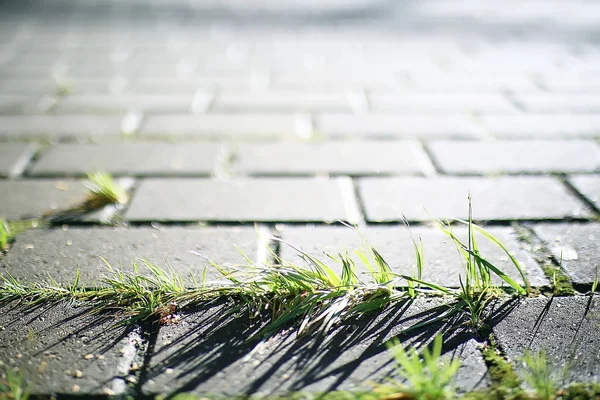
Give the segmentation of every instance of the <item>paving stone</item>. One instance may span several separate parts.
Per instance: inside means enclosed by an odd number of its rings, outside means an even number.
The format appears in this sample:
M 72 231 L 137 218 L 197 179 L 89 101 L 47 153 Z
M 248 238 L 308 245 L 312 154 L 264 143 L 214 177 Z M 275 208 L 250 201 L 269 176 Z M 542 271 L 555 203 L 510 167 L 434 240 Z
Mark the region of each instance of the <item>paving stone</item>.
M 210 175 L 214 168 L 222 145 L 215 142 L 171 143 L 135 142 L 116 142 L 114 143 L 86 144 L 59 144 L 48 149 L 29 171 L 29 175 L 40 176 L 81 176 L 93 171 L 104 171 L 116 175 L 133 175 L 137 176 L 160 175 L 196 175 L 205 176 Z
M 514 139 L 539 138 L 570 138 L 575 137 L 590 138 L 597 137 L 600 130 L 600 116 L 592 114 L 576 114 L 576 115 L 553 113 L 549 114 L 498 115 L 482 115 L 481 118 L 482 123 L 491 135 L 501 138 Z
M 590 113 L 600 111 L 600 95 L 589 93 L 565 94 L 516 94 L 514 99 L 528 111 L 535 112 L 559 112 Z
M 596 272 L 596 268 L 600 268 L 600 224 L 593 223 L 589 224 L 582 224 L 537 224 L 532 226 L 535 232 L 547 245 L 552 252 L 556 260 L 562 260 L 561 265 L 574 283 L 581 284 L 591 284 L 594 280 Z
M 472 121 L 466 117 L 454 115 L 402 115 L 387 113 L 375 113 L 351 115 L 343 114 L 326 113 L 317 117 L 316 126 L 319 133 L 327 137 L 382 137 L 405 138 L 477 138 L 482 130 Z
M 99 93 L 111 93 L 111 81 L 104 79 L 93 78 L 83 79 L 71 79 L 58 82 L 53 79 L 41 78 L 43 79 L 13 79 L 0 83 L 0 92 L 7 94 L 25 94 L 33 96 L 50 95 L 55 95 L 59 93 L 61 89 L 66 89 L 70 94 Z
M 0 116 L 0 137 L 39 137 L 43 138 L 48 137 L 52 138 L 61 137 L 78 137 L 103 136 L 110 135 L 117 136 L 121 134 L 121 124 L 122 116 L 110 116 L 76 115 L 61 116 L 39 115 L 28 115 L 26 116 Z
M 29 97 L 25 96 L 0 94 L 0 115 L 21 114 L 29 103 L 32 101 Z
M 234 171 L 242 173 L 256 175 L 306 175 L 323 173 L 334 174 L 363 175 L 395 174 L 410 175 L 420 175 L 424 169 L 431 168 L 427 156 L 416 141 L 379 141 L 375 142 L 365 141 L 333 141 L 309 143 L 293 142 L 287 142 L 240 144 L 236 150 L 234 165 Z
M 217 111 L 323 111 L 329 110 L 334 111 L 351 111 L 349 99 L 344 93 L 324 92 L 288 91 L 264 92 L 236 92 L 222 91 L 217 96 L 211 108 Z
M 308 87 L 337 89 L 342 88 L 362 88 L 360 87 L 385 89 L 396 84 L 396 78 L 390 73 L 374 73 L 370 71 L 364 73 L 360 72 L 345 71 L 337 69 L 333 71 L 279 71 L 274 74 L 272 84 L 274 88 L 291 89 L 295 89 Z
M 288 179 L 265 178 L 261 179 L 240 179 L 228 181 L 201 179 L 147 179 L 142 182 L 125 215 L 127 221 L 244 221 L 248 222 L 263 221 L 325 221 L 348 220 L 354 218 L 346 208 L 341 179 L 331 180 L 303 178 Z
M 29 161 L 32 155 L 36 152 L 39 147 L 36 143 L 0 143 L 0 177 L 13 177 L 21 174 Z
M 600 304 L 598 298 L 578 296 L 576 297 L 566 297 L 523 299 L 500 320 L 492 328 L 504 352 L 510 360 L 517 361 L 528 347 L 534 353 L 543 349 L 547 352 L 548 363 L 556 375 L 560 374 L 562 368 L 567 367 L 565 382 L 598 382 L 600 375 L 598 367 L 600 360 L 600 336 L 598 328 L 600 321 Z M 517 363 L 519 372 L 523 364 Z
M 74 95 L 61 99 L 52 112 L 58 114 L 106 113 L 124 113 L 131 109 L 139 110 L 143 112 L 164 114 L 167 113 L 178 113 L 191 112 L 193 95 L 121 95 L 117 96 L 103 95 Z
M 416 257 L 411 235 L 417 242 L 422 241 L 425 263 L 423 271 L 423 280 L 450 287 L 460 287 L 459 275 L 464 275 L 463 263 L 453 242 L 438 227 L 413 227 L 410 232 L 404 225 L 396 226 L 367 227 L 360 230 L 360 234 L 382 255 L 394 272 L 410 276 L 415 275 Z M 341 273 L 341 267 L 323 253 L 338 254 L 348 250 L 352 256 L 354 251 L 363 248 L 365 244 L 359 234 L 350 229 L 342 227 L 302 227 L 284 226 L 280 228 L 282 240 L 321 260 Z M 548 284 L 543 272 L 530 254 L 522 249 L 512 228 L 502 227 L 489 227 L 485 229 L 499 239 L 512 253 L 526 272 L 531 286 L 542 286 Z M 482 256 L 517 281 L 523 283 L 521 276 L 504 251 L 480 234 L 476 233 L 477 242 Z M 298 253 L 292 247 L 282 244 L 281 249 L 281 256 L 283 260 L 292 262 L 298 265 L 305 265 Z M 368 281 L 370 276 L 366 267 L 358 257 L 354 255 L 358 276 Z M 454 233 L 467 243 L 467 230 L 457 226 Z M 501 284 L 501 279 L 494 278 L 496 283 Z
M 597 209 L 600 209 L 600 175 L 583 175 L 579 176 L 571 176 L 568 181 L 582 194 L 591 202 L 594 204 Z
M 488 141 L 484 142 L 439 140 L 428 143 L 428 147 L 437 163 L 445 173 L 454 174 L 486 174 L 509 173 L 551 173 L 592 172 L 600 169 L 600 147 L 595 141 L 572 140 L 568 141 L 560 140 L 543 140 Z
M 410 86 L 420 91 L 431 91 L 444 92 L 448 91 L 462 93 L 486 93 L 512 90 L 513 91 L 535 91 L 537 88 L 533 80 L 523 75 L 518 74 L 502 75 L 487 74 L 471 75 L 463 73 L 440 74 L 422 73 L 412 73 L 412 70 L 409 77 Z
M 136 355 L 136 346 L 142 339 L 135 333 L 127 330 L 125 326 L 117 326 L 118 320 L 114 316 L 92 314 L 90 308 L 76 307 L 65 303 L 45 304 L 35 307 L 28 307 L 22 304 L 7 304 L 0 307 L 0 359 L 4 365 L 0 377 L 5 378 L 5 368 L 11 368 L 22 374 L 25 383 L 33 394 L 84 394 L 88 396 L 124 395 L 127 389 L 125 379 Z
M 399 178 L 362 178 L 359 182 L 359 192 L 365 207 L 367 219 L 372 222 L 385 221 L 399 221 L 404 214 L 410 221 L 424 221 L 433 218 L 468 218 L 468 203 L 467 199 L 469 192 L 473 200 L 473 216 L 474 220 L 551 219 L 560 219 L 570 217 L 586 218 L 591 215 L 590 210 L 578 200 L 571 195 L 559 181 L 551 177 L 506 177 L 484 178 L 450 177 L 428 178 Z
M 369 95 L 369 100 L 373 110 L 378 111 L 393 111 L 406 114 L 423 112 L 434 113 L 452 113 L 459 112 L 463 114 L 485 112 L 498 112 L 513 113 L 517 111 L 516 107 L 505 97 L 499 94 L 464 94 L 440 93 L 436 94 L 430 93 L 422 94 L 424 93 L 380 94 L 374 93 Z
M 0 201 L 0 215 L 9 220 L 40 217 L 47 212 L 65 209 L 78 203 L 86 196 L 87 190 L 85 187 L 84 182 L 72 180 L 37 180 L 15 181 L 0 181 L 0 192 L 2 201 Z
M 434 324 L 424 332 L 402 333 L 403 330 L 423 319 L 435 315 L 444 304 L 439 301 L 419 298 L 408 307 L 393 306 L 376 316 L 341 326 L 325 337 L 315 338 L 311 336 L 298 338 L 292 333 L 278 335 L 253 351 L 256 342 L 246 340 L 255 332 L 259 321 L 249 321 L 246 316 L 234 318 L 224 310 L 227 305 L 217 304 L 183 316 L 179 324 L 161 327 L 150 363 L 147 382 L 142 389 L 144 394 L 183 391 L 200 394 L 217 393 L 228 396 L 253 393 L 270 394 L 282 394 L 292 391 L 322 392 L 332 390 L 344 390 L 371 389 L 369 382 L 381 382 L 387 377 L 399 378 L 394 371 L 394 363 L 384 343 L 397 335 L 404 345 L 421 345 L 429 342 L 441 326 Z M 488 384 L 485 375 L 486 369 L 474 339 L 465 334 L 457 334 L 448 338 L 443 357 L 458 357 L 462 362 L 457 377 L 457 386 L 461 391 L 484 387 Z
M 59 282 L 67 284 L 73 282 L 75 270 L 80 268 L 82 284 L 95 284 L 108 272 L 105 264 L 100 257 L 104 258 L 111 266 L 131 271 L 133 262 L 143 265 L 142 257 L 166 269 L 171 268 L 188 284 L 192 284 L 191 273 L 199 283 L 206 267 L 206 281 L 219 280 L 222 276 L 207 260 L 211 260 L 219 265 L 242 265 L 247 263 L 241 252 L 258 263 L 264 262 L 268 252 L 260 244 L 259 237 L 253 227 L 192 228 L 188 227 L 134 228 L 101 228 L 87 229 L 70 227 L 67 229 L 31 230 L 19 235 L 8 253 L 1 261 L 0 271 L 4 271 L 25 282 L 46 281 L 49 275 Z M 150 274 L 142 265 L 141 273 Z M 200 253 L 202 257 L 190 252 Z
M 263 114 L 226 114 L 186 115 L 177 115 L 149 116 L 145 121 L 140 129 L 141 135 L 146 137 L 157 136 L 192 136 L 226 138 L 278 137 L 295 137 L 297 119 L 294 115 L 265 113 Z

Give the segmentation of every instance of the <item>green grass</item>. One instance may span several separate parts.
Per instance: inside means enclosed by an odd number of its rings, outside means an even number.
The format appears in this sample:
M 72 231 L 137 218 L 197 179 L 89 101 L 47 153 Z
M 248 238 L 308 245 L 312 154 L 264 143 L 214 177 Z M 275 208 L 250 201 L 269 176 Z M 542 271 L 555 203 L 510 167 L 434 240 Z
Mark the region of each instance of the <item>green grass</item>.
M 536 398 L 542 400 L 551 400 L 555 398 L 558 391 L 562 386 L 562 382 L 565 376 L 566 368 L 559 372 L 554 369 L 549 363 L 546 356 L 546 352 L 542 350 L 534 354 L 528 349 L 527 349 L 521 359 L 524 367 L 522 373 L 523 379 L 532 390 Z
M 391 396 L 398 393 L 402 393 L 416 399 L 438 400 L 451 399 L 455 397 L 453 382 L 460 366 L 459 360 L 446 361 L 441 359 L 442 337 L 439 335 L 434 338 L 431 351 L 425 346 L 420 355 L 414 347 L 407 350 L 396 340 L 392 341 L 388 348 L 395 360 L 397 373 L 405 380 L 406 384 L 395 381 L 375 387 L 375 391 L 385 396 Z
M 110 174 L 101 172 L 87 174 L 90 182 L 86 186 L 90 192 L 84 203 L 85 208 L 94 209 L 110 204 L 123 204 L 127 202 L 129 197 L 126 191 L 115 182 Z
M 28 400 L 30 397 L 30 385 L 21 369 L 16 371 L 12 368 L 6 367 L 0 375 L 0 400 Z

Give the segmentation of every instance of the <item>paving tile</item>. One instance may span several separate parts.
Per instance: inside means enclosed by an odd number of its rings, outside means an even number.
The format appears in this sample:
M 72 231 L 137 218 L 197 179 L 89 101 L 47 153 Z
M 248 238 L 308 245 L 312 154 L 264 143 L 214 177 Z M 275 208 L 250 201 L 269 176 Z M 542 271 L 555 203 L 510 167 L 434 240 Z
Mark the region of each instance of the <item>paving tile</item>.
M 339 69 L 331 71 L 279 71 L 274 74 L 272 82 L 273 87 L 285 89 L 295 89 L 308 87 L 331 88 L 358 88 L 362 87 L 373 88 L 380 88 L 384 89 L 396 84 L 396 78 L 390 73 L 383 73 L 379 74 L 372 71 L 362 72 L 345 71 Z
M 600 360 L 600 337 L 598 329 L 600 322 L 600 304 L 598 298 L 579 296 L 575 297 L 566 297 L 523 299 L 498 322 L 491 326 L 501 347 L 510 360 L 517 361 L 528 347 L 534 353 L 543 349 L 547 352 L 548 365 L 552 367 L 555 374 L 560 374 L 562 368 L 567 367 L 565 383 L 574 382 L 598 382 L 600 375 L 598 367 Z M 517 370 L 521 372 L 522 364 L 517 363 Z
M 562 224 L 537 224 L 532 226 L 535 232 L 547 245 L 552 252 L 556 260 L 562 260 L 562 266 L 574 283 L 581 284 L 591 284 L 594 280 L 596 272 L 596 268 L 600 268 L 600 224 L 595 223 L 585 224 L 564 223 Z
M 369 95 L 369 100 L 373 110 L 378 111 L 393 111 L 406 114 L 423 112 L 434 113 L 454 113 L 458 112 L 463 114 L 485 112 L 498 112 L 513 113 L 518 111 L 516 107 L 510 103 L 507 98 L 500 94 L 466 94 L 460 93 L 456 94 L 448 93 L 420 93 L 379 94 L 375 93 Z
M 482 115 L 481 118 L 482 123 L 490 134 L 497 137 L 509 139 L 544 138 L 570 138 L 574 137 L 589 138 L 597 137 L 600 131 L 600 116 L 592 114 L 578 114 L 574 115 L 557 113 L 539 114 L 528 114 L 519 115 Z
M 514 99 L 528 111 L 533 112 L 559 112 L 590 113 L 600 111 L 600 95 L 592 93 L 562 94 L 551 94 L 546 93 L 542 94 L 516 94 Z
M 418 299 L 408 307 L 393 306 L 377 315 L 335 329 L 328 335 L 317 339 L 312 335 L 296 338 L 295 333 L 282 334 L 271 339 L 251 353 L 256 342 L 246 340 L 257 330 L 258 320 L 250 321 L 244 316 L 234 318 L 223 310 L 228 306 L 220 303 L 183 316 L 179 324 L 161 327 L 150 363 L 147 383 L 141 388 L 144 394 L 181 391 L 188 391 L 203 395 L 209 393 L 231 396 L 238 394 L 284 394 L 292 391 L 321 392 L 332 390 L 370 390 L 369 382 L 381 382 L 387 377 L 399 378 L 394 372 L 394 364 L 383 342 L 397 336 L 406 345 L 423 345 L 433 338 L 441 326 L 434 324 L 421 336 L 414 330 L 412 334 L 402 332 L 422 319 L 435 314 L 444 303 L 429 299 Z M 467 335 L 456 335 L 449 338 L 443 357 L 457 357 L 461 359 L 461 367 L 458 372 L 456 385 L 461 391 L 484 387 L 488 384 L 485 375 L 486 369 L 477 347 L 476 341 Z
M 4 304 L 0 308 L 0 359 L 4 365 L 0 377 L 5 378 L 5 368 L 12 368 L 22 375 L 31 393 L 38 394 L 58 393 L 67 395 L 83 393 L 88 396 L 124 395 L 127 389 L 125 379 L 136 355 L 136 345 L 142 341 L 139 335 L 129 331 L 123 326 L 115 326 L 120 321 L 113 316 L 92 314 L 90 308 L 78 307 L 64 303 L 45 304 L 35 307 L 27 307 L 24 303 L 18 304 Z
M 111 93 L 111 80 L 97 78 L 79 79 L 74 79 L 64 80 L 59 82 L 53 79 L 43 78 L 41 79 L 13 79 L 0 83 L 0 92 L 6 94 L 26 94 L 32 96 L 51 95 L 55 95 L 60 92 L 61 88 L 67 90 L 70 94 L 99 93 Z
M 568 217 L 590 217 L 590 210 L 577 199 L 573 197 L 559 181 L 551 177 L 506 177 L 484 178 L 450 177 L 428 178 L 402 178 L 362 178 L 359 182 L 359 192 L 364 204 L 368 221 L 374 222 L 383 221 L 399 221 L 404 214 L 409 220 L 424 221 L 432 218 L 468 218 L 468 203 L 467 199 L 469 192 L 473 200 L 473 216 L 474 220 L 551 219 L 560 219 Z
M 600 170 L 600 147 L 595 141 L 571 140 L 526 140 L 504 141 L 453 141 L 442 140 L 429 142 L 428 146 L 434 159 L 444 172 L 451 174 L 485 174 L 508 173 L 552 173 L 591 172 Z
M 512 90 L 535 91 L 537 88 L 533 80 L 527 77 L 523 74 L 498 75 L 483 73 L 476 75 L 471 75 L 463 73 L 434 74 L 428 73 L 413 73 L 412 70 L 408 78 L 410 87 L 422 91 L 432 91 L 443 92 L 447 91 L 461 93 L 486 93 Z
M 29 115 L 25 116 L 0 116 L 0 137 L 38 137 L 43 138 L 48 137 L 52 138 L 61 137 L 80 137 L 84 138 L 88 137 L 112 135 L 118 137 L 121 133 L 121 124 L 122 116 L 110 116 L 76 115 L 61 116 L 39 115 Z
M 464 276 L 464 267 L 454 244 L 438 227 L 413 227 L 410 232 L 404 225 L 396 226 L 367 227 L 360 230 L 360 234 L 381 253 L 394 272 L 410 276 L 415 274 L 416 257 L 411 235 L 417 241 L 422 240 L 425 264 L 423 271 L 423 280 L 451 287 L 460 287 L 459 275 Z M 282 226 L 281 231 L 281 238 L 291 245 L 321 260 L 341 273 L 341 266 L 332 261 L 323 253 L 338 254 L 347 251 L 352 255 L 355 250 L 363 248 L 365 244 L 359 234 L 350 229 L 342 227 L 304 227 Z M 502 227 L 489 227 L 485 229 L 499 239 L 513 254 L 526 272 L 531 286 L 542 286 L 548 284 L 543 272 L 530 254 L 521 248 L 512 228 Z M 476 233 L 477 242 L 482 256 L 520 283 L 524 283 L 518 271 L 510 261 L 508 256 L 502 250 L 480 234 Z M 281 256 L 283 260 L 292 262 L 298 265 L 305 265 L 298 253 L 290 246 L 283 244 L 281 248 Z M 353 256 L 359 277 L 368 281 L 370 276 L 366 267 L 357 256 Z M 466 242 L 467 238 L 467 230 L 457 226 L 454 233 Z M 501 284 L 501 279 L 494 278 L 496 283 Z
M 192 111 L 193 95 L 120 95 L 116 96 L 106 95 L 74 95 L 62 98 L 52 112 L 58 114 L 112 113 L 124 113 L 131 109 L 139 110 L 143 112 L 164 114 L 167 113 L 183 113 Z
M 76 269 L 80 268 L 82 284 L 96 284 L 108 271 L 102 257 L 113 267 L 131 271 L 133 262 L 137 262 L 141 267 L 141 274 L 151 274 L 143 266 L 142 258 L 166 269 L 171 268 L 188 284 L 193 284 L 192 273 L 197 282 L 201 282 L 205 267 L 207 281 L 222 279 L 222 275 L 210 265 L 208 259 L 222 266 L 247 264 L 241 252 L 256 262 L 264 262 L 267 251 L 259 245 L 259 237 L 254 227 L 232 227 L 210 228 L 186 227 L 138 228 L 99 228 L 87 229 L 70 227 L 67 229 L 31 230 L 19 235 L 8 253 L 2 260 L 0 271 L 4 271 L 25 282 L 34 282 L 45 281 L 50 274 L 57 282 L 68 284 L 73 281 Z M 192 251 L 202 255 L 193 254 Z
M 579 176 L 571 176 L 568 181 L 582 194 L 587 198 L 587 200 L 594 204 L 597 209 L 600 209 L 600 175 L 583 175 Z
M 14 95 L 7 95 L 0 91 L 0 115 L 21 114 L 29 103 L 33 100 L 26 96 Z
M 352 218 L 346 210 L 342 190 L 341 180 L 332 180 L 303 178 L 285 179 L 281 178 L 241 179 L 226 181 L 203 179 L 183 179 L 145 179 L 140 185 L 125 215 L 125 219 L 131 221 L 243 221 L 247 222 L 264 221 L 328 221 L 347 220 Z
M 141 135 L 145 137 L 174 135 L 175 136 L 189 136 L 228 138 L 279 137 L 295 137 L 297 120 L 294 115 L 265 113 L 263 114 L 210 114 L 193 116 L 189 115 L 177 115 L 149 116 L 145 121 L 140 129 Z
M 421 174 L 429 161 L 425 153 L 416 141 L 378 141 L 374 142 L 364 141 L 332 141 L 308 143 L 286 142 L 242 144 L 237 147 L 233 169 L 241 174 L 268 175 L 306 175 L 323 173 L 334 174 L 363 175 L 393 174 L 410 175 L 417 175 Z
M 25 218 L 40 217 L 48 211 L 64 209 L 81 202 L 87 192 L 83 181 L 67 180 L 37 180 L 15 181 L 0 181 L 0 215 L 9 220 L 13 220 Z
M 210 175 L 213 170 L 222 145 L 215 142 L 190 143 L 116 142 L 114 143 L 86 144 L 59 144 L 47 150 L 29 171 L 29 175 L 38 176 L 83 176 L 90 172 L 97 171 L 104 171 L 116 175 L 153 176 L 176 175 L 194 175 L 205 176 Z
M 467 117 L 452 115 L 399 115 L 395 113 L 373 113 L 352 115 L 346 114 L 325 113 L 316 118 L 316 127 L 318 132 L 327 137 L 364 137 L 423 138 L 474 138 L 478 137 L 482 129 Z
M 216 97 L 211 109 L 217 111 L 317 111 L 351 111 L 349 99 L 344 93 L 324 92 L 288 91 L 250 92 L 249 91 L 241 92 L 221 91 Z
M 21 174 L 33 154 L 40 147 L 35 143 L 0 143 L 0 177 L 13 177 Z

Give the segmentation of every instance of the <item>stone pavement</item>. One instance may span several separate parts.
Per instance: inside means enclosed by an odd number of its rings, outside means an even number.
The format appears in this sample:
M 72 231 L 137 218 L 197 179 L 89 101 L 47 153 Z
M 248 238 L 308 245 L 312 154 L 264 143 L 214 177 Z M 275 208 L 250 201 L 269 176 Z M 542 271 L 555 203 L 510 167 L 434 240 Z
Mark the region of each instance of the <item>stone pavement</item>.
M 344 251 L 361 245 L 360 237 L 339 222 L 355 223 L 398 273 L 411 273 L 414 257 L 411 236 L 402 222 L 403 215 L 413 225 L 412 236 L 422 239 L 425 252 L 424 279 L 457 288 L 462 267 L 453 245 L 428 221 L 434 218 L 468 218 L 467 193 L 473 196 L 474 219 L 484 222 L 518 257 L 534 287 L 549 293 L 557 266 L 577 295 L 570 297 L 524 299 L 491 327 L 507 360 L 516 361 L 525 348 L 546 349 L 554 365 L 571 364 L 568 382 L 600 380 L 599 300 L 581 295 L 590 289 L 600 257 L 600 4 L 583 0 L 514 2 L 434 0 L 276 1 L 0 0 L 0 216 L 10 221 L 39 217 L 46 211 L 66 208 L 83 197 L 85 174 L 99 170 L 132 181 L 130 202 L 122 209 L 109 208 L 68 225 L 54 225 L 21 233 L 0 261 L 0 270 L 29 283 L 45 281 L 48 275 L 68 285 L 79 267 L 82 281 L 94 285 L 106 270 L 100 256 L 128 270 L 141 257 L 172 268 L 184 277 L 201 275 L 209 263 L 194 252 L 225 266 L 246 263 L 237 248 L 258 264 L 270 260 L 272 249 L 286 260 L 297 260 L 297 252 L 271 239 L 278 237 L 320 258 L 323 250 Z M 282 336 L 249 361 L 248 324 L 225 315 L 221 303 L 185 316 L 179 325 L 115 330 L 106 320 L 64 304 L 33 309 L 0 307 L 0 365 L 19 366 L 33 374 L 34 392 L 44 394 L 151 395 L 181 391 L 236 393 L 353 389 L 391 373 L 391 363 L 382 343 L 428 307 L 426 298 L 397 314 L 378 316 L 368 335 L 346 340 L 343 326 L 324 351 Z M 481 338 L 462 335 L 444 350 L 463 359 L 458 386 L 463 391 L 490 385 L 487 367 L 477 346 Z M 516 279 L 521 278 L 502 251 L 482 241 L 482 253 Z M 207 269 L 208 279 L 220 279 L 218 271 Z

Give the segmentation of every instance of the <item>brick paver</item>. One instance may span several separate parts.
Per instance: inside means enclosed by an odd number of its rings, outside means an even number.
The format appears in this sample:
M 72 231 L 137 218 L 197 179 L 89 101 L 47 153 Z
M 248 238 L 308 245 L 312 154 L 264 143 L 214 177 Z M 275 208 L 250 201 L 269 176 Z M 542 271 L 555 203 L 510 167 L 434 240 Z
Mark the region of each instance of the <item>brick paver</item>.
M 571 176 L 568 181 L 589 201 L 594 204 L 597 209 L 600 209 L 600 175 L 582 175 L 578 176 Z
M 163 175 L 186 175 L 209 176 L 215 167 L 223 146 L 215 142 L 187 143 L 129 142 L 125 143 L 112 142 L 114 143 L 84 144 L 59 144 L 50 148 L 43 153 L 30 170 L 29 174 L 35 176 L 81 176 L 90 172 L 101 171 L 108 172 L 116 176 L 123 175 L 145 176 L 150 175 L 158 176 Z
M 285 245 L 281 246 L 281 256 L 283 260 L 300 265 L 305 265 L 300 256 L 291 246 L 295 247 L 326 262 L 330 259 L 324 253 L 336 255 L 348 251 L 356 263 L 358 276 L 362 279 L 369 280 L 368 269 L 354 253 L 355 250 L 366 250 L 366 244 L 360 236 L 363 235 L 367 242 L 379 251 L 394 272 L 410 276 L 416 276 L 416 257 L 412 239 L 423 245 L 425 264 L 423 270 L 423 280 L 452 287 L 460 287 L 459 274 L 464 279 L 463 263 L 453 242 L 438 227 L 414 227 L 409 231 L 404 225 L 399 226 L 370 227 L 360 231 L 360 235 L 350 229 L 342 227 L 299 227 L 285 226 L 281 228 L 281 238 L 292 246 Z M 540 286 L 548 284 L 544 274 L 530 254 L 522 250 L 512 229 L 503 227 L 495 227 L 486 229 L 505 244 L 515 256 L 526 272 L 531 285 Z M 476 237 L 481 254 L 492 263 L 518 281 L 522 281 L 519 273 L 502 250 L 479 233 Z M 466 230 L 458 226 L 454 232 L 466 243 L 467 237 Z M 334 268 L 341 270 L 341 265 L 333 264 Z M 496 277 L 495 282 L 501 282 Z
M 446 141 L 432 141 L 428 145 L 434 159 L 444 172 L 450 174 L 475 174 L 479 175 L 503 173 L 534 173 L 538 174 L 551 173 L 592 172 L 600 170 L 600 146 L 594 141 L 563 140 L 497 141 L 476 142 L 472 141 Z
M 534 292 L 512 311 L 505 296 L 485 310 L 497 313 L 477 333 L 467 332 L 461 315 L 454 330 L 445 327 L 444 357 L 456 354 L 463 362 L 457 385 L 462 390 L 489 386 L 489 373 L 476 345 L 490 343 L 488 325 L 508 360 L 516 363 L 526 347 L 547 348 L 554 366 L 569 361 L 563 353 L 574 354 L 569 380 L 597 381 L 597 303 L 588 294 L 598 261 L 600 99 L 597 3 L 577 0 L 567 7 L 557 2 L 459 2 L 455 0 L 410 3 L 368 0 L 293 1 L 249 0 L 62 2 L 8 0 L 0 3 L 0 217 L 11 221 L 62 209 L 85 196 L 83 177 L 91 171 L 110 171 L 132 194 L 128 204 L 103 208 L 64 224 L 58 222 L 20 234 L 0 252 L 0 271 L 33 283 L 45 281 L 49 272 L 61 283 L 71 282 L 78 267 L 83 282 L 97 284 L 104 270 L 102 259 L 131 272 L 131 262 L 145 256 L 158 265 L 169 265 L 190 285 L 212 261 L 224 265 L 245 263 L 235 246 L 259 264 L 278 255 L 297 262 L 297 253 L 269 236 L 274 233 L 314 255 L 327 246 L 339 250 L 361 244 L 357 235 L 338 221 L 354 223 L 388 260 L 394 271 L 411 274 L 415 251 L 401 216 L 413 222 L 413 234 L 423 240 L 425 279 L 457 288 L 462 267 L 452 243 L 427 222 L 433 217 L 468 218 L 468 193 L 473 197 L 473 215 L 510 248 L 525 267 Z M 180 310 L 181 324 L 159 326 L 144 320 L 129 332 L 109 331 L 106 323 L 78 312 L 86 310 L 62 305 L 33 314 L 4 304 L 0 316 L 0 382 L 6 366 L 47 366 L 34 388 L 39 395 L 119 395 L 137 398 L 149 393 L 169 396 L 168 390 L 238 394 L 300 390 L 355 389 L 370 380 L 378 380 L 393 369 L 384 342 L 450 300 L 419 295 L 414 303 L 355 321 L 309 347 L 305 339 L 278 335 L 250 354 L 253 343 L 245 341 L 268 316 L 247 322 L 243 312 L 234 316 L 219 308 Z M 555 282 L 547 265 L 557 265 L 561 257 L 575 296 L 547 300 Z M 480 239 L 480 252 L 517 280 L 520 276 L 500 249 Z M 399 336 L 403 343 L 431 339 L 440 325 Z M 223 278 L 215 268 L 206 268 L 208 280 Z M 522 224 L 537 236 L 516 236 Z M 119 322 L 119 313 L 112 312 L 110 322 Z
M 555 258 L 574 282 L 580 284 L 591 284 L 594 280 L 596 276 L 596 268 L 600 268 L 600 224 L 594 223 L 589 224 L 538 224 L 533 226 L 534 231 L 545 242 Z
M 322 173 L 341 175 L 396 175 L 420 175 L 432 168 L 430 162 L 422 148 L 414 141 L 382 141 L 378 142 L 362 141 L 345 141 L 339 142 L 333 141 L 309 143 L 288 142 L 245 144 L 239 145 L 235 152 L 233 168 L 236 172 L 257 175 L 312 175 Z
M 383 221 L 400 221 L 403 215 L 411 221 L 422 221 L 434 218 L 445 218 L 449 217 L 468 218 L 467 196 L 469 192 L 473 199 L 474 218 L 478 220 L 549 219 L 561 219 L 567 217 L 588 217 L 592 215 L 589 209 L 581 202 L 570 194 L 566 188 L 556 178 L 546 177 L 516 177 L 470 178 L 445 177 L 441 178 L 363 178 L 359 183 L 359 192 L 364 204 L 367 219 L 374 222 Z
M 228 181 L 220 181 L 203 179 L 149 179 L 142 181 L 125 215 L 127 221 L 242 221 L 246 222 L 257 221 L 298 221 L 303 222 L 326 221 L 333 222 L 337 220 L 354 221 L 356 217 L 347 209 L 350 199 L 344 198 L 344 181 L 338 179 L 332 180 L 301 178 L 291 179 L 266 178 L 262 179 L 239 179 Z
M 34 152 L 38 149 L 38 145 L 35 143 L 27 144 L 29 143 L 2 143 L 0 146 L 0 177 L 10 177 L 18 175 L 21 173 L 29 161 Z

